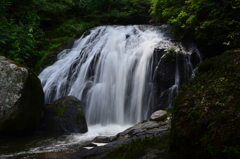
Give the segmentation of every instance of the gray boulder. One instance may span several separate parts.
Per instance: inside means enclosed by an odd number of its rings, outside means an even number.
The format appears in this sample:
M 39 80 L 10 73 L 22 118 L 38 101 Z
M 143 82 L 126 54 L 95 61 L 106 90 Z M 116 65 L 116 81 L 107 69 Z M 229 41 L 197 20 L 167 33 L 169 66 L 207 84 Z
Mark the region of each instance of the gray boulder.
M 24 66 L 18 63 L 8 59 L 0 55 L 0 134 L 9 134 L 13 133 L 17 135 L 20 134 L 31 133 L 35 131 L 38 127 L 40 120 L 44 103 L 44 95 L 42 87 L 40 81 L 36 75 Z
M 167 112 L 163 110 L 159 110 L 155 112 L 151 115 L 150 120 L 155 121 L 162 121 L 166 120 L 166 119 L 168 116 Z
M 81 101 L 76 98 L 77 97 L 71 96 L 65 96 L 49 104 L 45 105 L 44 111 L 44 115 L 45 129 L 48 131 L 63 134 L 80 133 L 84 133 L 88 131 L 87 125 L 84 114 L 82 108 Z
M 147 120 L 149 121 L 143 121 L 125 130 L 125 131 L 120 133 L 114 137 L 111 138 L 111 140 L 124 141 L 124 143 L 126 143 L 134 139 L 139 139 L 139 138 L 143 139 L 147 137 L 160 136 L 162 136 L 169 133 L 170 124 L 170 120 L 162 121 L 153 121 Z

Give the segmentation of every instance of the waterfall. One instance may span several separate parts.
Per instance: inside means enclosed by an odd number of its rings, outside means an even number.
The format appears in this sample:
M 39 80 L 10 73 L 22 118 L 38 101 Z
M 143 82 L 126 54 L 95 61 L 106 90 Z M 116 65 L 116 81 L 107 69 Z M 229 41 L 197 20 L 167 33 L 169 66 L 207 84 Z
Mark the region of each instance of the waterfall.
M 72 48 L 65 50 L 58 54 L 58 60 L 52 65 L 44 69 L 39 75 L 45 94 L 45 104 L 64 96 L 73 95 L 82 101 L 86 118 L 88 125 L 103 124 L 117 124 L 121 125 L 128 124 L 133 124 L 147 118 L 154 109 L 152 104 L 153 92 L 153 76 L 152 72 L 154 72 L 153 59 L 154 49 L 163 41 L 170 39 L 168 29 L 164 26 L 136 25 L 132 26 L 102 26 L 94 28 L 84 34 L 80 39 L 76 40 Z M 179 82 L 176 78 L 174 85 L 177 85 Z M 178 75 L 179 71 L 174 73 Z

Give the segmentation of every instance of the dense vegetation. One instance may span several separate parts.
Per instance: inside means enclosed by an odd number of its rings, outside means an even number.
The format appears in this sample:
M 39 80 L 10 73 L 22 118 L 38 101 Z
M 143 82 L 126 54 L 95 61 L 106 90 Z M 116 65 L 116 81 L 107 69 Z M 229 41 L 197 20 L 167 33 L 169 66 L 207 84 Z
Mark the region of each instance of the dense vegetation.
M 172 122 L 172 138 L 171 151 L 173 157 L 186 159 L 191 158 L 217 158 L 233 159 L 240 158 L 240 109 L 239 105 L 240 101 L 240 50 L 233 51 L 229 51 L 220 56 L 205 61 L 200 65 L 196 74 L 196 77 L 183 86 L 182 90 L 177 97 L 174 110 Z
M 81 35 L 87 29 L 102 24 L 128 24 L 145 23 L 149 22 L 151 16 L 151 22 L 166 23 L 172 26 L 172 32 L 175 37 L 180 38 L 191 38 L 208 51 L 208 56 L 215 55 L 227 49 L 235 49 L 239 47 L 240 41 L 240 18 L 237 16 L 240 11 L 240 0 L 222 0 L 218 1 L 212 0 L 209 1 L 205 0 L 177 0 L 179 1 L 171 0 L 24 0 L 20 1 L 14 0 L 1 0 L 0 5 L 0 44 L 1 50 L 0 55 L 5 56 L 34 68 L 39 66 L 44 58 L 56 48 L 65 42 L 73 38 Z
M 73 4 L 70 0 L 51 1 L 43 0 L 39 1 L 35 0 L 25 0 L 21 1 L 13 0 L 2 0 L 0 3 L 0 32 L 1 30 L 0 39 L 0 44 L 1 50 L 0 54 L 14 60 L 25 64 L 33 68 L 42 56 L 40 51 L 43 46 L 46 45 L 47 39 L 44 38 L 44 28 L 48 28 L 55 23 L 60 22 L 60 18 L 68 11 Z M 48 26 L 42 26 L 45 22 Z
M 78 37 L 87 29 L 102 24 L 131 24 L 147 22 L 151 15 L 151 23 L 165 23 L 171 26 L 173 35 L 177 38 L 189 38 L 197 42 L 204 50 L 205 56 L 212 56 L 219 55 L 229 49 L 239 49 L 240 45 L 240 0 L 132 0 L 20 0 L 0 0 L 0 54 L 9 58 L 25 64 L 34 69 L 38 68 L 45 57 L 65 42 L 73 38 Z M 173 158 L 203 158 L 203 156 L 214 158 L 238 158 L 240 153 L 240 147 L 239 143 L 240 139 L 239 119 L 240 115 L 239 103 L 240 89 L 239 83 L 240 77 L 239 57 L 240 51 L 230 51 L 220 56 L 206 61 L 200 66 L 195 78 L 183 87 L 181 92 L 177 98 L 173 118 L 173 122 L 171 150 Z M 139 150 L 133 150 L 134 145 L 143 143 L 147 145 L 142 149 L 148 147 L 147 141 L 136 141 L 134 144 L 124 145 L 118 148 L 119 152 L 126 151 L 126 153 L 133 151 L 139 152 Z
M 172 31 L 173 35 L 179 38 L 187 37 L 194 38 L 198 43 L 202 45 L 205 49 L 204 51 L 208 51 L 208 54 L 215 55 L 219 54 L 219 52 L 222 52 L 227 49 L 233 49 L 239 48 L 240 42 L 240 18 L 238 15 L 240 11 L 240 0 L 186 0 L 151 0 L 151 15 L 153 16 L 152 20 L 156 22 L 166 23 L 172 26 Z
M 122 19 L 135 19 L 135 17 L 148 16 L 149 0 L 93 0 L 24 0 L 20 1 L 14 0 L 0 0 L 0 46 L 1 50 L 0 54 L 9 58 L 27 65 L 32 68 L 36 68 L 41 65 L 42 60 L 55 49 L 65 42 L 81 35 L 85 30 L 100 24 L 121 23 Z

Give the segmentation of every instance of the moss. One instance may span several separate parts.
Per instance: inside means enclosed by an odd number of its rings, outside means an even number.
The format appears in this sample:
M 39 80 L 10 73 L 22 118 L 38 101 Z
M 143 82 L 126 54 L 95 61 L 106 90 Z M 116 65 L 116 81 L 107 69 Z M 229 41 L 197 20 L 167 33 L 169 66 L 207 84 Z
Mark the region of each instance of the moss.
M 163 60 L 170 61 L 175 61 L 176 60 L 176 56 L 177 52 L 176 51 L 176 47 L 172 46 L 173 47 L 168 48 L 164 56 L 163 55 Z
M 220 56 L 207 60 L 200 65 L 196 74 L 196 77 L 183 86 L 181 91 L 177 97 L 173 114 L 172 127 L 172 142 L 171 146 L 172 150 L 172 156 L 180 158 L 201 158 L 205 157 L 216 158 L 233 158 L 230 156 L 239 157 L 240 151 L 235 147 L 239 147 L 240 135 L 240 106 L 239 108 L 240 100 L 240 78 L 238 74 L 240 71 L 240 50 L 233 51 L 229 51 Z
M 79 125 L 84 124 L 86 123 L 86 121 L 85 116 L 83 111 L 80 105 L 78 107 L 78 122 L 77 120 L 78 124 L 81 124 Z
M 63 108 L 55 108 L 56 113 L 57 111 L 57 116 L 60 117 L 62 117 L 63 116 L 65 111 L 65 107 L 61 107 Z

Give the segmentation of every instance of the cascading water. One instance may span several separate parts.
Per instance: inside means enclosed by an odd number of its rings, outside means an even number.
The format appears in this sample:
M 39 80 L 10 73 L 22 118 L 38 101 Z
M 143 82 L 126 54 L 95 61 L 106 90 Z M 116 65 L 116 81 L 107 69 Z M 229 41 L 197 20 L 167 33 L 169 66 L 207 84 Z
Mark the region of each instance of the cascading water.
M 187 76 L 185 80 L 192 74 L 193 70 L 190 60 L 190 55 L 194 50 L 190 48 L 186 49 L 179 43 L 174 43 L 170 41 L 169 32 L 166 26 L 135 25 L 133 26 L 103 26 L 95 28 L 84 34 L 79 40 L 75 41 L 74 46 L 69 50 L 62 51 L 58 56 L 58 60 L 52 65 L 43 70 L 39 76 L 42 83 L 45 94 L 45 104 L 66 95 L 72 95 L 78 98 L 83 102 L 85 114 L 88 125 L 103 124 L 101 125 L 116 124 L 121 125 L 130 124 L 134 124 L 148 117 L 153 110 L 155 105 L 153 101 L 156 96 L 154 83 L 155 77 L 152 73 L 156 71 L 153 58 L 154 48 L 159 47 L 166 52 L 157 61 L 164 61 L 160 64 L 169 65 L 169 62 L 160 59 L 167 55 L 166 50 L 172 46 L 176 46 L 176 51 L 184 55 L 183 60 L 183 64 L 177 59 L 182 57 L 176 55 L 173 72 L 170 67 L 168 72 L 172 73 L 173 82 L 167 77 L 162 77 L 169 81 L 166 88 L 172 88 L 170 94 L 176 94 L 179 84 L 181 79 L 178 73 L 185 74 L 182 76 Z M 186 65 L 186 67 L 179 68 L 188 71 L 186 73 L 178 69 L 180 65 Z M 164 68 L 160 69 L 160 76 L 164 76 L 167 72 L 163 72 Z M 163 81 L 161 85 L 165 85 Z
M 169 30 L 167 26 L 133 25 L 135 26 L 104 26 L 98 27 L 86 32 L 79 40 L 75 41 L 74 45 L 71 49 L 67 49 L 58 54 L 58 60 L 52 65 L 44 69 L 39 75 L 45 94 L 45 103 L 48 103 L 61 97 L 69 95 L 73 95 L 82 101 L 84 110 L 88 125 L 88 132 L 84 134 L 75 134 L 61 137 L 56 139 L 51 137 L 41 138 L 37 137 L 28 142 L 23 146 L 11 147 L 10 145 L 17 145 L 15 140 L 10 142 L 7 140 L 0 143 L 0 158 L 7 158 L 21 155 L 29 157 L 31 155 L 57 151 L 75 148 L 80 144 L 92 139 L 97 136 L 112 136 L 138 122 L 147 118 L 154 110 L 161 109 L 166 109 L 170 107 L 172 99 L 178 92 L 181 84 L 191 77 L 197 64 L 201 61 L 200 55 L 196 47 L 189 45 L 185 46 L 180 42 L 171 40 L 169 34 Z M 169 54 L 169 48 L 175 48 L 175 54 Z
M 43 70 L 39 77 L 41 79 L 45 95 L 45 103 L 52 101 L 66 95 L 72 95 L 82 100 L 85 106 L 84 107 L 88 125 L 97 124 L 132 124 L 144 119 L 149 115 L 151 108 L 148 104 L 150 99 L 151 89 L 151 60 L 154 49 L 160 41 L 167 38 L 162 31 L 164 27 L 150 26 L 102 26 L 91 30 L 89 35 L 82 36 L 79 40 L 77 40 L 71 50 L 61 52 L 58 56 L 58 61 L 51 66 Z

